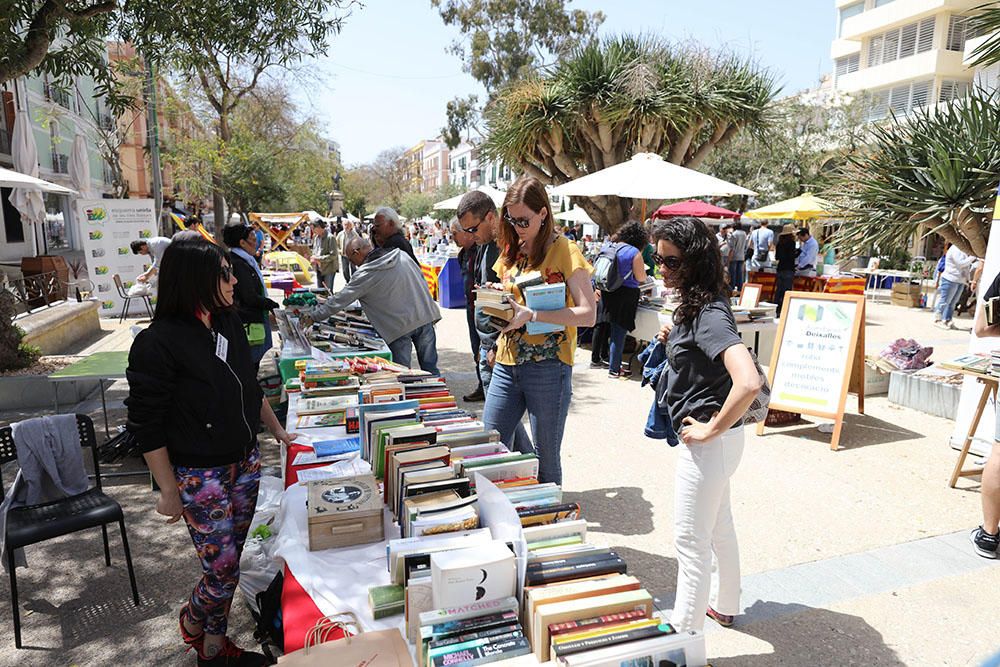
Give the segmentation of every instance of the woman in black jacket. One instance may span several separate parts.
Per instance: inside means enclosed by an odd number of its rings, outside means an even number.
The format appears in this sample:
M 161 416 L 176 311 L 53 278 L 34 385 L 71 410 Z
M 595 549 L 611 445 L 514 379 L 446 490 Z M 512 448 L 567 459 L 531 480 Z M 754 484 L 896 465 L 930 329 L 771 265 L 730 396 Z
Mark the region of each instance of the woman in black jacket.
M 242 651 L 226 635 L 228 613 L 239 578 L 239 561 L 256 502 L 260 471 L 257 426 L 262 420 L 277 439 L 289 445 L 292 437 L 282 428 L 258 386 L 244 327 L 232 307 L 236 282 L 229 255 L 222 248 L 199 237 L 178 235 L 165 253 L 161 264 L 158 302 L 151 326 L 137 336 L 130 350 L 127 377 L 129 385 L 127 428 L 136 438 L 150 470 L 161 490 L 155 509 L 173 524 L 183 516 L 203 568 L 203 575 L 179 615 L 182 640 L 197 649 L 198 665 L 264 665 L 263 655 Z
M 234 304 L 236 311 L 244 325 L 251 345 L 251 356 L 254 366 L 255 374 L 264 355 L 272 346 L 272 333 L 269 313 L 280 305 L 267 297 L 262 274 L 253 255 L 256 244 L 253 227 L 241 224 L 225 227 L 223 231 L 223 241 L 231 249 L 232 269 L 237 280 L 234 295 Z

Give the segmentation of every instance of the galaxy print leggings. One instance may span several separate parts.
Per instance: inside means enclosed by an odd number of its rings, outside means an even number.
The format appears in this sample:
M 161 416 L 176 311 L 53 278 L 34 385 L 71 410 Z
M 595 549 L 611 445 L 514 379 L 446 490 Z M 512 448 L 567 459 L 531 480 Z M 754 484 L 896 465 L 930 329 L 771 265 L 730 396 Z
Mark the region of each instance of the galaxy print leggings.
M 228 613 L 239 578 L 240 557 L 255 508 L 259 488 L 260 468 L 259 450 L 256 446 L 242 462 L 219 467 L 201 468 L 174 466 L 175 474 L 184 510 L 183 515 L 203 569 L 203 576 L 195 587 L 189 602 L 189 614 L 193 621 L 203 623 L 205 632 L 214 635 L 226 634 Z

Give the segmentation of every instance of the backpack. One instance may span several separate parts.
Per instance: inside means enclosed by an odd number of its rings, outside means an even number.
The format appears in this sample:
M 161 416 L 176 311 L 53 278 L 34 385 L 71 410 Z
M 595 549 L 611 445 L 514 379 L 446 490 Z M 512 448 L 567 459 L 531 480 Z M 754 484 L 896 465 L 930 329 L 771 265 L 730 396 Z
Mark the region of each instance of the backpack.
M 604 292 L 613 292 L 623 285 L 624 279 L 619 271 L 618 260 L 618 251 L 627 244 L 621 243 L 608 243 L 603 246 L 593 264 L 594 271 L 593 276 L 595 288 Z

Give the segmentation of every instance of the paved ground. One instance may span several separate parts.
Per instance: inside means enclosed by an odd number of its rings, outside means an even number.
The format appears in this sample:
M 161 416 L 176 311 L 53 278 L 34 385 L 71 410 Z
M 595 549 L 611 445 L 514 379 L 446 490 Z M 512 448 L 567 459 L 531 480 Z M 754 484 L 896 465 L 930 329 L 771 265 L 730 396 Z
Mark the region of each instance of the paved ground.
M 763 437 L 749 436 L 744 459 L 734 481 L 734 511 L 741 543 L 746 613 L 731 631 L 709 624 L 708 649 L 714 665 L 975 665 L 1000 646 L 996 631 L 996 592 L 1000 587 L 1000 566 L 969 554 L 967 531 L 979 521 L 978 479 L 964 479 L 954 491 L 946 485 L 956 454 L 947 444 L 953 422 L 889 404 L 885 397 L 868 398 L 866 416 L 848 415 L 840 452 L 828 451 L 828 438 L 809 423 L 768 431 Z M 9 622 L 0 633 L 0 665 L 194 665 L 178 646 L 174 615 L 200 571 L 184 529 L 164 526 L 152 511 L 153 496 L 141 477 L 120 479 L 108 490 L 124 505 L 143 604 L 138 610 L 131 605 L 118 537 L 112 536 L 113 568 L 103 566 L 99 533 L 81 534 L 28 549 L 29 569 L 19 571 L 25 650 L 15 651 Z M 652 393 L 632 381 L 611 381 L 603 371 L 589 370 L 587 350 L 579 352 L 574 377 L 574 399 L 563 445 L 566 495 L 581 502 L 591 526 L 591 541 L 615 546 L 665 609 L 672 603 L 676 572 L 671 530 L 674 451 L 641 435 Z M 870 353 L 901 335 L 935 346 L 937 359 L 964 352 L 968 333 L 934 329 L 928 312 L 880 304 L 869 307 L 867 346 Z M 474 378 L 462 311 L 446 311 L 438 330 L 441 364 L 458 395 L 471 390 Z M 87 350 L 123 348 L 128 345 L 128 328 L 117 328 Z M 250 615 L 237 603 L 231 627 L 243 642 L 249 641 Z M 109 394 L 113 422 L 121 420 L 125 383 L 117 383 Z M 9 613 L 9 588 L 0 584 L 0 618 Z M 99 399 L 81 407 L 98 417 Z M 276 463 L 273 446 L 265 446 L 269 463 Z M 0 424 L 23 416 L 2 413 Z

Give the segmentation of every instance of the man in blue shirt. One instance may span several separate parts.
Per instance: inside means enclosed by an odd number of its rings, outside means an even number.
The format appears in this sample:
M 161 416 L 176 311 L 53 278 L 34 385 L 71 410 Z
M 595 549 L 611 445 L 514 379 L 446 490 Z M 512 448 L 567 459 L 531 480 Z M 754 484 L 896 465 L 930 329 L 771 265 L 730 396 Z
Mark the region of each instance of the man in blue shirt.
M 797 237 L 800 244 L 799 252 L 796 263 L 796 270 L 795 274 L 798 276 L 809 276 L 811 277 L 816 275 L 816 264 L 818 252 L 818 243 L 815 238 L 811 236 L 809 229 L 806 226 L 797 231 Z

